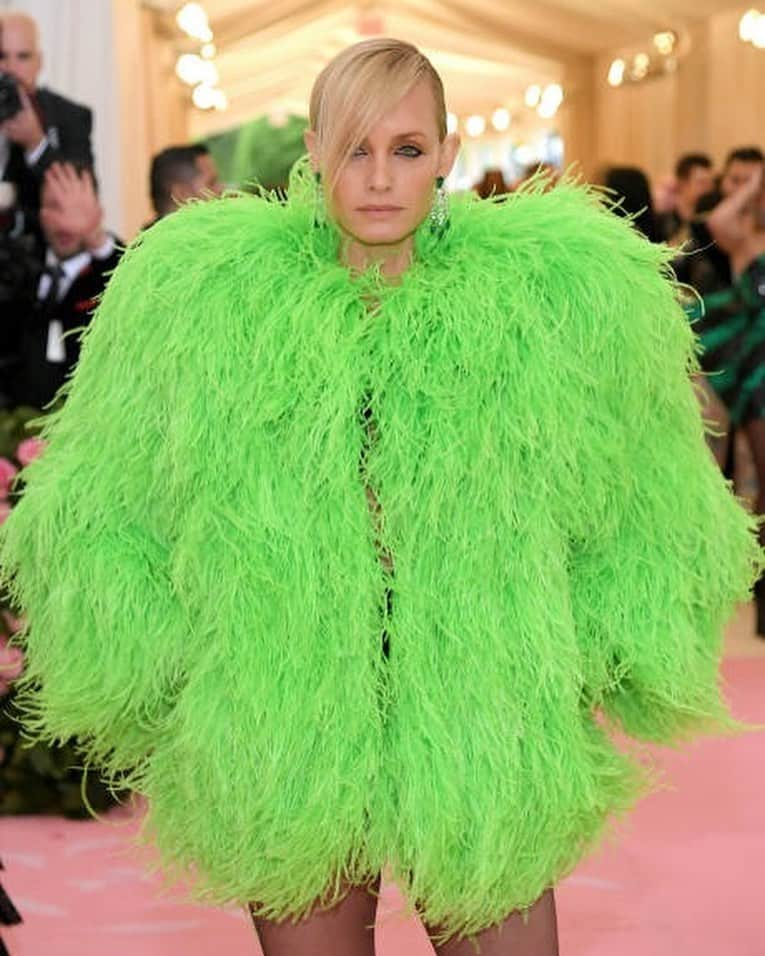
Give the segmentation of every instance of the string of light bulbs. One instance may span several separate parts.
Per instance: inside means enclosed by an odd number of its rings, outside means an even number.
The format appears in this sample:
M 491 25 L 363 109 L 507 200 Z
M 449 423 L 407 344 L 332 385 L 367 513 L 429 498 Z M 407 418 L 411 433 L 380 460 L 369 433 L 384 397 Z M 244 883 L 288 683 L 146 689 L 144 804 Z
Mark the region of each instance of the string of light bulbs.
M 607 76 L 608 84 L 614 87 L 641 82 L 645 79 L 673 72 L 677 67 L 677 58 L 676 51 L 679 37 L 672 31 L 664 31 L 653 35 L 651 53 L 641 50 L 629 56 L 618 57 L 611 62 Z
M 228 100 L 225 93 L 219 86 L 219 72 L 214 61 L 217 51 L 207 13 L 200 3 L 187 2 L 178 10 L 176 17 L 177 26 L 189 37 L 201 45 L 198 53 L 184 53 L 179 56 L 175 68 L 176 74 L 180 80 L 193 88 L 192 100 L 195 106 L 202 110 L 214 109 L 225 110 L 228 106 Z
M 484 115 L 476 114 L 468 116 L 462 120 L 455 114 L 450 112 L 447 116 L 447 130 L 451 133 L 463 130 L 470 138 L 478 138 L 488 131 L 503 133 L 509 129 L 513 121 L 513 117 L 509 110 L 504 107 L 497 107 L 488 119 Z M 553 119 L 564 99 L 563 88 L 558 84 L 549 84 L 546 88 L 535 83 L 527 88 L 524 99 L 527 107 L 535 110 L 541 119 Z

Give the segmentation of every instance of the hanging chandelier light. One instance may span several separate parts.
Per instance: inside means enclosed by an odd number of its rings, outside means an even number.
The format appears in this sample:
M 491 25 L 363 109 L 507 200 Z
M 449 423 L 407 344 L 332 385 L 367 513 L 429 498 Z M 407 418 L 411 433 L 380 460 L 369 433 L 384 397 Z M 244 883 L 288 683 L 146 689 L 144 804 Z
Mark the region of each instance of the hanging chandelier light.
M 629 54 L 625 53 L 616 58 L 611 62 L 607 76 L 607 81 L 610 86 L 617 87 L 627 84 L 633 84 L 674 72 L 677 68 L 679 39 L 674 31 L 663 31 L 654 35 L 650 44 Z

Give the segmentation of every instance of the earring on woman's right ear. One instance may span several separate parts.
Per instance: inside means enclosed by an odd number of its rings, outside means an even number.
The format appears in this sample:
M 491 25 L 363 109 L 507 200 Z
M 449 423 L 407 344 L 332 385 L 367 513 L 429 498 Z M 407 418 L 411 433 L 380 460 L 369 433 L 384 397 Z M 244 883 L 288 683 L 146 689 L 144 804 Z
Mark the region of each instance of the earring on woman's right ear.
M 314 176 L 315 182 L 314 205 L 314 227 L 319 228 L 325 226 L 327 220 L 325 203 L 320 171 L 317 171 Z

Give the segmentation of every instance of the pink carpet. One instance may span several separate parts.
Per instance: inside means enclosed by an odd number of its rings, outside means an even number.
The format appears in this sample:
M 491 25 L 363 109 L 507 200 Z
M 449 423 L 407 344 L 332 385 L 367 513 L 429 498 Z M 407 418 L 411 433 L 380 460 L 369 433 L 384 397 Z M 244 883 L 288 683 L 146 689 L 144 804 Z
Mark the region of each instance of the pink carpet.
M 557 893 L 562 956 L 763 956 L 765 949 L 762 915 L 765 878 L 765 822 L 762 802 L 765 785 L 765 734 L 752 733 L 733 739 L 700 741 L 679 752 L 659 752 L 670 786 L 644 800 L 622 830 L 618 841 L 602 849 L 559 886 Z M 7 867 L 3 882 L 26 919 L 25 924 L 4 934 L 13 956 L 197 956 L 213 953 L 229 956 L 257 956 L 260 952 L 245 916 L 240 911 L 210 910 L 185 905 L 157 891 L 157 885 L 127 848 L 130 825 L 93 822 L 71 823 L 55 819 L 0 819 L 0 853 Z M 431 956 L 432 951 L 419 925 L 398 915 L 396 888 L 385 886 L 378 921 L 379 956 Z M 727 660 L 724 669 L 735 714 L 743 720 L 765 723 L 765 658 Z

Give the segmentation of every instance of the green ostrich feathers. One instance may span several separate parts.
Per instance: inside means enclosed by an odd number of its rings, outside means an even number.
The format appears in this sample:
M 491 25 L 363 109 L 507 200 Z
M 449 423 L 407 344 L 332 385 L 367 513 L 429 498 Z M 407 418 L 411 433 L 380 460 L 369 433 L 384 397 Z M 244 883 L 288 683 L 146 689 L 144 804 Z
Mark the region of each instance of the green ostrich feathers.
M 448 932 L 472 933 L 529 904 L 566 873 L 650 783 L 650 770 L 611 742 L 613 731 L 668 744 L 696 732 L 736 730 L 721 694 L 718 671 L 723 625 L 762 567 L 753 518 L 736 502 L 704 444 L 704 426 L 689 375 L 696 369 L 695 342 L 668 275 L 666 251 L 646 242 L 587 191 L 566 182 L 547 194 L 534 187 L 501 203 L 456 199 L 445 234 L 419 230 L 414 263 L 398 285 L 386 285 L 373 272 L 356 278 L 338 263 L 336 233 L 314 225 L 313 201 L 298 176 L 288 205 L 245 196 L 188 206 L 149 230 L 127 253 L 99 306 L 65 405 L 47 424 L 47 452 L 27 469 L 27 491 L 4 528 L 1 561 L 8 584 L 27 616 L 28 667 L 21 694 L 28 730 L 45 739 L 79 738 L 88 761 L 149 797 L 148 832 L 170 873 L 191 876 L 202 899 L 253 902 L 259 914 L 295 918 L 389 865 L 413 908 Z M 374 490 L 381 511 L 372 519 L 364 485 Z M 383 547 L 394 559 L 392 578 L 378 560 Z M 393 591 L 390 616 L 381 615 L 386 586 Z M 390 658 L 381 654 L 382 627 L 390 639 Z

